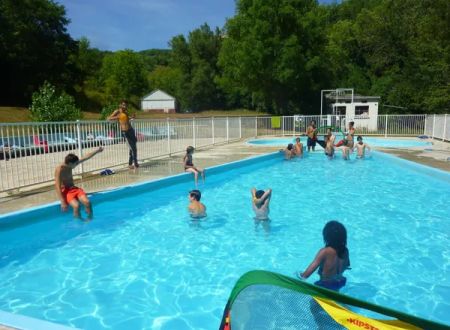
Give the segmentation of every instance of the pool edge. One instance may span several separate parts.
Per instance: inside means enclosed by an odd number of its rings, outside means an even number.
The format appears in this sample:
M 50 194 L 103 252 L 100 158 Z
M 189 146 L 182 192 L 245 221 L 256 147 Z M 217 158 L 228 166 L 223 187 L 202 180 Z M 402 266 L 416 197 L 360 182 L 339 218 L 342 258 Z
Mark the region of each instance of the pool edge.
M 19 314 L 15 314 L 7 312 L 0 310 L 0 326 L 11 327 L 15 329 L 26 330 L 78 330 L 82 330 L 81 329 L 59 324 L 44 320 L 23 315 Z
M 375 150 L 370 152 L 382 158 L 389 159 L 396 163 L 400 165 L 406 165 L 412 170 L 447 182 L 450 183 L 450 172 L 437 168 L 423 164 L 410 160 L 402 158 L 398 156 L 380 151 Z
M 184 172 L 182 173 L 136 183 L 129 184 L 115 188 L 108 189 L 87 194 L 93 202 L 98 202 L 103 200 L 107 197 L 111 196 L 110 194 L 120 193 L 131 188 L 148 189 L 154 188 L 155 190 L 164 187 L 180 183 L 184 183 L 193 180 L 191 173 Z M 277 151 L 261 155 L 251 156 L 243 159 L 209 167 L 204 169 L 208 175 L 218 173 L 238 167 L 242 165 L 249 165 L 258 161 L 264 160 L 263 161 L 278 157 L 281 157 L 279 151 Z M 7 221 L 9 217 L 22 216 L 34 211 L 45 211 L 52 207 L 56 208 L 61 204 L 56 201 L 54 202 L 48 203 L 20 210 L 2 214 L 0 214 L 0 221 Z

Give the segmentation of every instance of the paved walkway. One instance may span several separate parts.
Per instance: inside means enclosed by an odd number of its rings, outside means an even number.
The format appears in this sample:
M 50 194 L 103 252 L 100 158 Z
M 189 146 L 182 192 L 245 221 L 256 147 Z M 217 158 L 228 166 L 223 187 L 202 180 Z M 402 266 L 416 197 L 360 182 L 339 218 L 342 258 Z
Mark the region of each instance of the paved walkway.
M 180 154 L 173 157 L 153 160 L 142 165 L 138 170 L 131 170 L 125 169 L 109 176 L 104 176 L 94 175 L 85 179 L 76 184 L 88 192 L 93 192 L 105 190 L 128 184 L 156 179 L 184 172 L 181 159 L 184 155 Z M 275 151 L 280 149 L 280 147 L 256 146 L 251 146 L 242 141 L 234 143 L 206 148 L 197 150 L 194 156 L 194 160 L 195 164 L 201 167 L 208 167 L 246 158 L 257 155 Z M 433 141 L 433 146 L 402 149 L 390 149 L 376 148 L 379 150 L 410 160 L 450 172 L 450 143 L 437 141 Z M 56 201 L 56 196 L 52 185 L 38 189 L 7 196 L 0 198 L 0 213 L 6 213 L 23 209 Z M 336 155 L 340 156 L 339 151 Z

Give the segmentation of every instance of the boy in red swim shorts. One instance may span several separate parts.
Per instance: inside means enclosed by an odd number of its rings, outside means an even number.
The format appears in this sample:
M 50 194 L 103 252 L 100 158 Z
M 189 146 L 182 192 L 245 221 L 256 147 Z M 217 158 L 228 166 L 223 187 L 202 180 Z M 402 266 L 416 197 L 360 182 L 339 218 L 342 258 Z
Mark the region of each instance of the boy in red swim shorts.
M 98 149 L 88 154 L 80 159 L 75 154 L 69 154 L 65 157 L 64 162 L 56 167 L 55 172 L 55 187 L 56 193 L 61 203 L 61 208 L 63 212 L 68 210 L 68 205 L 72 205 L 74 217 L 80 218 L 80 202 L 84 205 L 89 220 L 92 218 L 92 209 L 91 204 L 84 191 L 74 185 L 72 170 L 78 165 L 91 158 L 98 153 L 103 151 L 103 147 L 99 147 Z

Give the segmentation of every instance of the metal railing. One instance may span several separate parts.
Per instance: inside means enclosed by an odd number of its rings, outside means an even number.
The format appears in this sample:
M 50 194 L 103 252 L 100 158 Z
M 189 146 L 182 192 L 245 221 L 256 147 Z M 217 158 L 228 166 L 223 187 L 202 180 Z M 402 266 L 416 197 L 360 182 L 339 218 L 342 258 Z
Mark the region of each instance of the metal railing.
M 153 158 L 184 152 L 187 146 L 202 147 L 231 142 L 252 137 L 271 136 L 299 135 L 304 133 L 310 121 L 315 120 L 318 127 L 330 126 L 345 131 L 349 121 L 354 121 L 357 134 L 365 135 L 396 136 L 411 136 L 426 135 L 446 141 L 450 140 L 450 116 L 446 115 L 399 115 L 357 116 L 353 117 L 325 115 L 321 116 L 302 116 L 220 117 L 181 119 L 137 120 L 133 122 L 138 142 L 138 160 L 143 161 Z M 106 146 L 104 152 L 97 155 L 88 162 L 82 164 L 73 172 L 76 176 L 108 168 L 120 167 L 128 163 L 128 148 L 116 123 L 104 121 L 78 121 L 74 122 L 28 123 L 0 123 L 0 193 L 29 186 L 48 184 L 54 180 L 54 168 L 62 162 L 66 154 L 71 152 L 82 156 L 101 145 Z

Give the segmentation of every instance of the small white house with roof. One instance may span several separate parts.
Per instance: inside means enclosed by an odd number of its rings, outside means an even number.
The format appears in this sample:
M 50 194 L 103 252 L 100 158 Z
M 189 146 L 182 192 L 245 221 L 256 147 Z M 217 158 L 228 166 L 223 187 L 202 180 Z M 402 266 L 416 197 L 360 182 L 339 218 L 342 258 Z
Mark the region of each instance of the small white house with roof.
M 146 112 L 170 113 L 176 113 L 176 99 L 172 96 L 161 90 L 155 90 L 141 99 L 141 109 Z
M 351 121 L 355 121 L 355 127 L 358 127 L 366 129 L 370 131 L 376 131 L 378 122 L 378 109 L 380 100 L 380 96 L 365 96 L 357 94 L 354 94 L 354 89 L 343 89 L 327 90 L 325 97 L 328 105 L 325 109 L 324 115 L 328 115 L 328 122 L 333 122 L 334 117 L 340 118 L 339 117 L 344 116 L 347 122 Z

